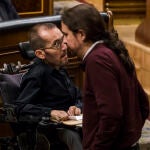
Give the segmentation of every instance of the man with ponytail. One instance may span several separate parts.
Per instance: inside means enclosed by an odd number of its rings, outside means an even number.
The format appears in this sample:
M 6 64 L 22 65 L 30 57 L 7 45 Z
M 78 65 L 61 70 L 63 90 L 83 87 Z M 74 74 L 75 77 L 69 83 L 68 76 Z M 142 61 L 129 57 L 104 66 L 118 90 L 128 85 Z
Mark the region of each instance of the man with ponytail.
M 138 150 L 139 148 L 138 141 L 141 135 L 141 131 L 145 121 L 148 116 L 149 112 L 149 105 L 148 98 L 137 78 L 134 64 L 129 55 L 127 50 L 124 45 L 119 39 L 118 37 L 108 31 L 104 22 L 97 9 L 90 5 L 86 4 L 79 4 L 79 5 L 64 11 L 62 15 L 62 31 L 64 35 L 64 41 L 67 45 L 72 53 L 76 54 L 82 61 L 82 67 L 85 72 L 85 76 L 83 102 L 83 150 Z

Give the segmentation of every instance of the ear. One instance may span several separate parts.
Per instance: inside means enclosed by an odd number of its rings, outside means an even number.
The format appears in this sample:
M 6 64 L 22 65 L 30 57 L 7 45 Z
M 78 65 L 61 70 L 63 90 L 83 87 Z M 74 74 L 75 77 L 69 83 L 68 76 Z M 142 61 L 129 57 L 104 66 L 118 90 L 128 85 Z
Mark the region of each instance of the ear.
M 80 29 L 79 28 L 78 33 L 82 41 L 84 41 L 86 37 L 86 35 L 84 31 L 85 30 Z
M 45 52 L 43 50 L 37 49 L 39 50 L 35 50 L 35 53 L 36 57 L 37 57 L 44 60 L 45 58 Z

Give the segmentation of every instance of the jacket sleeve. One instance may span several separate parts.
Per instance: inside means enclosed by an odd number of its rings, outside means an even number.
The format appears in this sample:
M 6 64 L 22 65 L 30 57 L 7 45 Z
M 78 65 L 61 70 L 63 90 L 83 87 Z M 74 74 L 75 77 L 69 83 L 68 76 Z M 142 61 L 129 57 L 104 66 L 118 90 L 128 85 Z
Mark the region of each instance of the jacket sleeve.
M 40 120 L 42 116 L 49 115 L 51 110 L 50 108 L 44 107 L 39 104 L 40 105 L 34 105 L 34 100 L 35 102 L 38 98 L 39 94 L 38 94 L 40 90 L 40 84 L 38 80 L 39 79 L 33 78 L 29 78 L 31 79 L 25 80 L 23 81 L 21 85 L 20 92 L 20 94 L 16 101 L 16 113 L 18 117 L 26 116 L 29 115 L 33 115 L 38 120 Z
M 139 81 L 137 80 L 138 94 L 139 94 L 138 98 L 139 96 L 139 100 L 141 111 L 143 122 L 143 126 L 145 121 L 148 117 L 149 115 L 149 103 L 148 96 L 141 85 Z
M 92 94 L 93 92 L 96 101 L 96 105 L 95 110 L 96 109 L 99 116 L 98 121 L 98 127 L 95 135 L 93 141 L 94 141 L 92 147 L 95 150 L 110 150 L 114 144 L 118 136 L 121 125 L 123 112 L 123 107 L 122 109 L 120 90 L 119 91 L 118 83 L 117 74 L 115 70 L 115 66 L 112 65 L 111 61 L 108 61 L 112 59 L 109 59 L 105 58 L 105 60 L 103 57 L 101 58 L 96 59 L 88 64 L 87 63 L 89 69 L 91 70 L 87 70 L 88 79 L 91 86 Z M 97 71 L 98 73 L 100 76 L 97 75 Z

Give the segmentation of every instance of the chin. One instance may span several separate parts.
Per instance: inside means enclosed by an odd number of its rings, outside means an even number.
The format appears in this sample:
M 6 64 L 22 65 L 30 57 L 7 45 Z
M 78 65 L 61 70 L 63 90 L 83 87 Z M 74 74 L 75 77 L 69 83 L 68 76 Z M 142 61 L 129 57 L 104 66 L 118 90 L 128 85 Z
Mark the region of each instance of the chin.
M 60 65 L 63 66 L 67 65 L 68 63 L 68 59 L 63 59 L 62 61 L 61 59 Z
M 62 63 L 63 67 L 64 66 L 68 64 L 68 60 L 64 61 Z
M 76 53 L 77 52 L 75 52 L 70 48 L 68 48 L 68 56 L 72 57 L 77 56 Z

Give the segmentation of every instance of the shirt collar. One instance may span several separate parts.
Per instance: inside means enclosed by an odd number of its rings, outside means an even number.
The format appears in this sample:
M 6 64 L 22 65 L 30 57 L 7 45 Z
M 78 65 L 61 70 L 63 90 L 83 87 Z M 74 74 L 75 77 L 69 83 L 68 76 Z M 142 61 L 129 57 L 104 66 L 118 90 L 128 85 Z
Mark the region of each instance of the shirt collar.
M 88 49 L 83 57 L 83 61 L 86 57 L 92 50 L 98 43 L 105 43 L 103 42 L 105 41 L 102 40 L 98 41 L 92 44 L 89 49 Z

